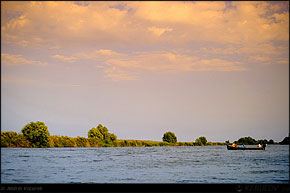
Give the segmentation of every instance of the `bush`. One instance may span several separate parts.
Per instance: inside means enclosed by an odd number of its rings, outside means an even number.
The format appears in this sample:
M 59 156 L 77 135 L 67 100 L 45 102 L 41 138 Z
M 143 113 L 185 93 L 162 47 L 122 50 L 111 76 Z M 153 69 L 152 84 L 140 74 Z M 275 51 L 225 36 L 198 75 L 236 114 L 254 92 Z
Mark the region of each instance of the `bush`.
M 28 124 L 21 130 L 24 136 L 30 143 L 32 147 L 49 147 L 50 145 L 50 135 L 47 127 L 43 122 L 37 121 L 36 123 L 32 122 Z
M 289 137 L 285 137 L 281 142 L 278 143 L 284 145 L 288 144 L 289 146 L 289 140 L 290 142 Z
M 88 138 L 92 138 L 102 141 L 103 140 L 103 136 L 99 129 L 97 128 L 93 128 L 89 130 L 88 133 Z M 98 128 L 100 126 L 99 124 Z
M 7 131 L 9 132 L 1 132 L 1 147 L 30 147 L 30 142 L 22 135 L 24 134 L 18 134 L 15 132 Z
M 258 139 L 257 144 L 268 144 L 268 141 L 265 139 L 261 140 L 259 140 Z
M 167 132 L 165 133 L 164 134 L 162 139 L 164 141 L 162 142 L 175 143 L 177 142 L 177 138 L 173 132 Z
M 76 143 L 74 139 L 75 138 L 71 138 L 67 136 L 51 136 L 50 141 L 51 148 L 52 147 L 77 147 Z
M 273 139 L 270 139 L 268 143 L 269 144 L 274 144 L 275 142 L 274 143 Z
M 207 145 L 207 141 L 206 137 L 202 136 L 200 137 L 195 140 L 195 144 L 196 146 L 200 146 Z
M 90 147 L 90 144 L 87 138 L 83 137 L 79 137 L 79 135 L 76 139 L 75 137 L 76 146 L 79 147 Z
M 111 133 L 109 133 L 107 128 L 102 126 L 100 123 L 97 127 L 98 128 L 93 128 L 88 131 L 88 138 L 93 139 L 94 139 L 98 140 L 99 144 L 101 144 L 103 146 L 116 146 L 117 144 L 117 136 L 115 134 Z
M 13 132 L 7 131 L 9 132 L 1 132 L 1 147 L 13 147 L 14 145 L 14 139 L 17 135 L 17 132 Z
M 88 138 L 88 140 L 90 147 L 100 147 L 100 144 L 97 142 L 99 141 L 93 138 Z
M 251 137 L 242 137 L 244 138 L 240 138 L 237 142 L 239 144 L 251 145 L 255 145 L 259 143 L 254 139 Z

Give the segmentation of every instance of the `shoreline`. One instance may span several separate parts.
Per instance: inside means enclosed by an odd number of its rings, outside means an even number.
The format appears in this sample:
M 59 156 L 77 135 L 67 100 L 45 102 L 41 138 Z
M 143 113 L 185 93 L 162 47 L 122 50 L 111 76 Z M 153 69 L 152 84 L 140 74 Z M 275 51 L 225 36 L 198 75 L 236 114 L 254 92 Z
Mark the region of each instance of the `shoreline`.
M 9 131 L 7 132 L 1 132 L 1 148 L 43 148 L 66 147 L 141 147 L 176 146 L 222 146 L 231 145 L 230 141 L 220 142 L 211 142 L 207 141 L 205 137 L 201 137 L 191 142 L 179 142 L 175 141 L 170 143 L 164 140 L 162 141 L 143 140 L 125 139 L 119 139 L 114 135 L 107 132 L 105 135 L 113 136 L 114 137 L 113 141 L 110 137 L 106 138 L 78 137 L 74 137 L 51 135 L 47 135 L 47 142 L 45 146 L 41 145 L 39 141 L 32 142 L 22 134 L 15 132 Z M 246 145 L 250 145 L 267 144 L 282 145 L 282 142 L 279 143 L 275 142 L 270 143 L 266 140 L 260 140 L 256 141 L 250 137 L 246 137 L 239 139 L 236 143 L 239 145 L 245 144 Z M 204 138 L 205 142 L 200 142 L 202 138 Z M 286 141 L 287 136 L 286 138 L 282 141 Z

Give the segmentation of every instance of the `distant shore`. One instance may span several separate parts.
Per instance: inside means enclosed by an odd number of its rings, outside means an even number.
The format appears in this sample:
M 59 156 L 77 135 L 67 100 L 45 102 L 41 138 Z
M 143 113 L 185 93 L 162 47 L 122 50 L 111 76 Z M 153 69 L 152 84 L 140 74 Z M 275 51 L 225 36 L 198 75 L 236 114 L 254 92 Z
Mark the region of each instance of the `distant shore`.
M 88 132 L 88 137 L 74 137 L 62 136 L 50 135 L 47 126 L 42 122 L 38 121 L 29 123 L 20 131 L 23 133 L 19 133 L 12 131 L 1 131 L 1 147 L 9 147 L 32 148 L 74 147 L 145 147 L 168 146 L 219 146 L 230 145 L 231 143 L 228 139 L 224 142 L 208 142 L 205 136 L 201 136 L 194 141 L 190 142 L 178 142 L 177 138 L 175 133 L 169 131 L 165 132 L 162 138 L 162 141 L 140 140 L 128 139 L 117 139 L 117 136 L 114 134 L 109 132 L 108 128 L 100 124 L 96 127 L 91 128 Z M 272 140 L 262 139 L 257 140 L 249 136 L 247 137 L 243 137 L 234 142 L 239 145 L 247 145 L 270 144 L 289 144 L 289 136 L 285 137 L 281 142 L 277 143 Z
M 141 140 L 125 139 L 118 139 L 111 143 L 105 143 L 96 139 L 81 137 L 56 136 L 50 136 L 49 147 L 53 148 L 54 147 L 146 147 L 169 146 L 201 146 L 194 142 L 182 142 L 170 143 L 162 141 Z M 31 143 L 21 134 L 14 132 L 1 132 L 1 147 L 8 147 L 15 148 L 19 147 L 24 148 L 32 148 Z M 206 146 L 216 146 L 227 145 L 230 143 L 212 142 L 207 142 Z
M 52 135 L 54 136 L 50 136 L 49 146 L 50 148 L 59 147 L 147 147 L 170 146 L 200 146 L 200 144 L 193 142 L 182 142 L 170 143 L 162 141 L 141 140 L 125 139 L 118 139 L 111 143 L 105 143 L 96 139 L 91 138 L 79 137 L 58 136 Z M 18 148 L 16 147 L 23 148 L 31 148 L 33 147 L 29 141 L 22 134 L 15 132 L 7 131 L 9 132 L 1 132 L 1 148 Z M 226 142 L 207 142 L 205 146 L 220 146 L 229 145 L 232 143 Z M 273 143 L 278 145 L 280 143 Z

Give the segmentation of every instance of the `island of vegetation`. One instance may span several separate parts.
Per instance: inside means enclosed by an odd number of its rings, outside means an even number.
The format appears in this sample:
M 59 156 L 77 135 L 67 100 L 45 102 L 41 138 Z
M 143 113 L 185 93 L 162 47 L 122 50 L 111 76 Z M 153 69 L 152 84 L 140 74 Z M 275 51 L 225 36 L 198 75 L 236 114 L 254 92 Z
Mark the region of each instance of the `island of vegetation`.
M 175 134 L 169 131 L 164 133 L 161 141 L 137 140 L 117 139 L 117 136 L 114 134 L 109 132 L 108 128 L 100 124 L 95 128 L 91 128 L 88 132 L 88 137 L 74 137 L 60 136 L 50 135 L 47 126 L 42 122 L 38 121 L 36 122 L 31 122 L 25 126 L 21 131 L 23 133 L 19 133 L 11 131 L 5 131 L 1 132 L 1 147 L 10 147 L 33 148 L 66 147 L 141 147 L 164 146 L 206 146 L 227 145 L 231 144 L 228 140 L 224 142 L 208 142 L 206 137 L 202 136 L 191 142 L 178 142 Z M 271 138 L 269 141 L 265 139 L 261 140 L 256 140 L 250 137 L 244 137 L 237 140 L 237 144 L 253 145 L 262 144 L 289 144 L 289 137 L 285 137 L 280 143 L 274 142 Z

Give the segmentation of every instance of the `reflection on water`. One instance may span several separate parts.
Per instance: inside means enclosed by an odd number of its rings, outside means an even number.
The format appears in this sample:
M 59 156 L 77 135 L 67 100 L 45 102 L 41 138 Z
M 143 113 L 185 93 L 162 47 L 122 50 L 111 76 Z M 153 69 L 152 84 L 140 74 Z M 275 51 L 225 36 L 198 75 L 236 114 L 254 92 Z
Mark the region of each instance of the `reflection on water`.
M 289 146 L 285 145 L 268 145 L 265 151 L 228 151 L 225 146 L 183 147 L 118 147 L 96 148 L 48 148 L 44 149 L 22 148 L 1 148 L 1 177 L 2 183 L 289 183 Z

